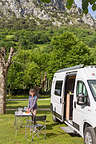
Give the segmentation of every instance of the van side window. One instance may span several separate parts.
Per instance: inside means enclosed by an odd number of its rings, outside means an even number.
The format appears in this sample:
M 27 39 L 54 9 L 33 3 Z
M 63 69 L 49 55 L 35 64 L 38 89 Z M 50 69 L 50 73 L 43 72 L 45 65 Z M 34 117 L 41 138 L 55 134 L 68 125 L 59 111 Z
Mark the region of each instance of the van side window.
M 78 81 L 77 86 L 77 96 L 80 94 L 84 95 L 85 97 L 88 96 L 87 90 L 85 85 L 82 81 Z
M 76 94 L 77 92 L 77 100 L 80 95 L 85 97 L 84 98 L 84 100 L 83 98 L 84 102 L 87 102 L 87 97 L 88 95 L 87 90 L 85 85 L 82 81 L 78 81 L 77 85 L 77 89 Z
M 54 94 L 58 96 L 61 96 L 62 88 L 63 81 L 56 81 L 55 87 L 55 91 Z

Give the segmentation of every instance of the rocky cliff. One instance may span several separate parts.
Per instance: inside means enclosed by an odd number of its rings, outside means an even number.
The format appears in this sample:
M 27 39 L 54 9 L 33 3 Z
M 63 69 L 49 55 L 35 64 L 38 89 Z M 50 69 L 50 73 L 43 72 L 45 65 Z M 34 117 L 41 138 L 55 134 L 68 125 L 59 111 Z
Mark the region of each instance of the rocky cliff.
M 87 15 L 82 14 L 82 11 L 75 6 L 75 3 L 73 6 L 71 9 L 72 10 L 67 10 L 65 5 L 65 1 L 67 0 L 51 0 L 51 3 L 47 4 L 42 3 L 40 0 L 0 0 L 0 18 L 5 17 L 8 19 L 14 16 L 18 18 L 23 17 L 28 17 L 35 20 L 39 26 L 40 22 L 40 20 L 45 21 L 49 21 L 54 25 L 59 26 L 67 24 L 71 25 L 84 24 L 91 25 L 89 26 L 94 27 L 96 26 L 96 22 L 93 19 L 89 14 Z

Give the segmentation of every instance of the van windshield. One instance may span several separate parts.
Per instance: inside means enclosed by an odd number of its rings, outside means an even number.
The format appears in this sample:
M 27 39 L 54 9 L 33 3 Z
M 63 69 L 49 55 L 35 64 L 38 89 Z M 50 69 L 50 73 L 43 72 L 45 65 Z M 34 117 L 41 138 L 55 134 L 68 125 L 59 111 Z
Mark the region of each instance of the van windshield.
M 88 83 L 91 90 L 93 96 L 96 102 L 96 80 L 88 80 Z

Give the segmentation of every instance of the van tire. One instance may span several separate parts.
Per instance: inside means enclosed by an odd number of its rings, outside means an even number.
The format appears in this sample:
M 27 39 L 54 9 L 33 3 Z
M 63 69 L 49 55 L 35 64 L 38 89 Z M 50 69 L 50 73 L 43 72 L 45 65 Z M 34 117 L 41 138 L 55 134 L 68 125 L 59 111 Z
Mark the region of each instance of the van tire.
M 96 144 L 96 135 L 94 129 L 91 127 L 86 127 L 84 131 L 84 143 L 87 144 Z
M 54 122 L 57 122 L 57 119 L 55 115 L 52 115 L 52 118 Z

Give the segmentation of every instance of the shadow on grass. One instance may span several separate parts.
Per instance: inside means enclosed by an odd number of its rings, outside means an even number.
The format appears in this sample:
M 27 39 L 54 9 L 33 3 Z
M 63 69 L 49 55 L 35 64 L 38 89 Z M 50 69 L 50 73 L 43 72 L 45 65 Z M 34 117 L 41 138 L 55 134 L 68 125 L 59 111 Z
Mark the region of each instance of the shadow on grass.
M 68 133 L 64 131 L 65 132 L 62 132 L 59 130 L 56 131 L 60 134 L 59 135 L 69 134 L 67 135 L 70 135 L 72 137 L 81 137 L 78 133 L 74 132 L 75 133 Z
M 72 137 L 82 137 L 77 133 L 67 133 Z
M 50 111 L 42 111 L 38 110 L 37 113 L 38 114 L 42 114 L 46 115 L 50 113 Z
M 14 104 L 18 104 L 20 102 L 16 101 L 7 101 L 6 104 L 11 104 L 9 105 Z
M 54 126 L 57 126 L 58 124 L 59 123 L 54 123 L 52 124 L 47 124 L 46 126 L 47 130 L 52 130 Z
M 8 99 L 25 99 L 29 97 L 28 95 L 13 95 L 15 96 L 10 96 L 6 98 Z M 39 99 L 51 98 L 50 97 L 50 95 L 41 95 L 40 93 Z
M 7 109 L 17 109 L 19 107 L 24 108 L 24 106 L 22 106 L 21 107 L 20 102 L 16 101 L 10 101 L 6 103 L 7 105 Z M 49 109 L 50 107 L 50 105 L 39 105 L 38 108 L 43 109 Z M 16 106 L 13 105 L 16 104 Z M 27 105 L 26 104 L 26 106 L 27 106 Z
M 12 106 L 11 108 L 9 107 L 6 108 L 9 110 L 6 110 L 6 114 L 14 114 L 16 110 L 12 110 Z M 39 111 L 38 109 L 37 116 L 39 114 L 46 115 L 50 113 L 50 111 Z M 17 106 L 19 107 L 13 107 L 13 109 L 16 109 L 21 106 Z
M 14 104 L 18 104 L 20 102 L 14 101 L 10 101 L 5 104 L 7 104 L 6 108 L 11 110 L 12 109 L 17 109 L 19 107 L 23 107 L 21 105 L 15 106 L 12 105 Z
M 17 106 L 7 106 L 7 109 L 13 110 L 11 109 L 16 109 L 17 110 L 20 106 L 20 108 L 24 108 L 24 106 L 19 105 Z
M 15 111 L 13 110 L 6 110 L 6 114 L 15 114 Z
M 59 131 L 58 132 L 62 134 L 66 133 L 70 135 L 72 137 L 81 137 L 79 134 L 74 131 L 73 133 L 68 133 L 64 131 L 63 132 Z
M 41 105 L 39 106 L 37 107 L 39 108 L 50 108 L 50 105 Z
M 59 134 L 51 133 L 47 133 L 46 136 L 46 137 L 50 138 L 49 137 L 57 136 Z

